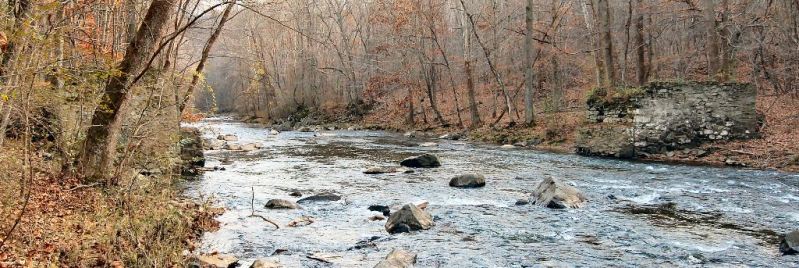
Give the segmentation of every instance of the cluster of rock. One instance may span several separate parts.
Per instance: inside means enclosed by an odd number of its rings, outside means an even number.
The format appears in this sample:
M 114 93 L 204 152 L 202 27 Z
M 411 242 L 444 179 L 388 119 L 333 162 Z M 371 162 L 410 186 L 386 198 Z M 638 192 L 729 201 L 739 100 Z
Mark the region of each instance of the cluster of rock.
M 237 143 L 238 139 L 239 140 L 237 136 L 230 134 L 225 135 L 220 135 L 215 139 L 206 139 L 204 148 L 211 150 L 222 150 L 222 149 L 234 151 L 242 151 L 247 152 L 256 150 L 264 148 L 263 144 L 258 142 L 248 143 Z
M 590 124 L 578 132 L 577 152 L 586 155 L 596 155 L 629 158 L 647 154 L 657 154 L 694 147 L 708 141 L 752 138 L 758 130 L 758 116 L 755 109 L 755 88 L 749 84 L 702 82 L 654 82 L 641 88 L 626 90 L 636 92 L 624 100 L 606 101 L 601 97 L 589 98 L 587 119 Z

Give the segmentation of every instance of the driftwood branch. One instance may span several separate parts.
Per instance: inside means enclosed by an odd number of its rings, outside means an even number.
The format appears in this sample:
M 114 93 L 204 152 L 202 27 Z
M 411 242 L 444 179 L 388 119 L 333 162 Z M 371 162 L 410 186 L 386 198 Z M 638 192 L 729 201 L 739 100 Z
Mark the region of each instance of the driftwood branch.
M 265 221 L 275 226 L 277 228 L 275 229 L 280 229 L 279 225 L 275 222 L 263 216 L 256 214 L 255 215 L 254 204 L 254 187 L 251 187 L 252 194 L 251 197 L 251 215 L 248 217 L 256 217 L 260 218 Z

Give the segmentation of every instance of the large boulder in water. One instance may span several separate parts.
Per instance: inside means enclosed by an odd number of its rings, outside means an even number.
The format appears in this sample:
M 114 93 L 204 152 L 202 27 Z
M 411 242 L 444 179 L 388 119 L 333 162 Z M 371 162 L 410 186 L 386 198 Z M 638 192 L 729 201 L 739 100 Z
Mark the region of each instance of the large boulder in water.
M 378 263 L 374 268 L 408 268 L 413 267 L 416 262 L 416 254 L 404 250 L 398 249 L 394 249 L 388 254 L 386 258 Z
M 792 232 L 785 235 L 782 239 L 780 246 L 780 251 L 785 255 L 794 255 L 799 253 L 799 230 L 797 230 Z
M 400 163 L 402 166 L 414 168 L 433 168 L 442 166 L 439 160 L 435 155 L 429 154 L 423 154 L 423 155 L 407 158 Z
M 413 204 L 406 204 L 399 210 L 391 214 L 385 225 L 385 229 L 392 234 L 421 230 L 426 230 L 435 225 L 430 214 L 424 211 Z
M 548 177 L 539 183 L 533 194 L 534 202 L 532 203 L 554 209 L 573 208 L 580 208 L 587 199 L 580 191 L 573 187 L 555 179 Z
M 266 208 L 275 209 L 297 209 L 301 208 L 297 204 L 293 202 L 288 200 L 278 199 L 270 199 L 265 206 Z
M 329 193 L 323 193 L 319 194 L 303 198 L 297 201 L 297 203 L 302 204 L 316 202 L 332 202 L 341 200 L 341 196 L 335 194 Z
M 486 183 L 484 175 L 478 174 L 465 174 L 452 178 L 449 183 L 449 186 L 453 187 L 464 188 L 475 188 L 484 187 Z

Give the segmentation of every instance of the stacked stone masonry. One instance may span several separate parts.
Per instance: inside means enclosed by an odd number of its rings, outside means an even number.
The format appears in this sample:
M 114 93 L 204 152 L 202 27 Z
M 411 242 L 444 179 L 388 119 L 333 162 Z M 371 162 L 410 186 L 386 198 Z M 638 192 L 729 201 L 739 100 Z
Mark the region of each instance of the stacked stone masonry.
M 750 84 L 698 82 L 654 82 L 642 88 L 641 93 L 632 97 L 624 103 L 615 103 L 611 105 L 604 103 L 589 103 L 587 118 L 590 124 L 579 133 L 577 148 L 579 154 L 600 155 L 627 157 L 643 154 L 663 153 L 669 151 L 694 147 L 708 141 L 751 138 L 756 135 L 759 125 L 755 105 L 756 91 Z M 596 140 L 606 136 L 614 137 L 607 140 Z M 617 134 L 605 133 L 610 129 Z

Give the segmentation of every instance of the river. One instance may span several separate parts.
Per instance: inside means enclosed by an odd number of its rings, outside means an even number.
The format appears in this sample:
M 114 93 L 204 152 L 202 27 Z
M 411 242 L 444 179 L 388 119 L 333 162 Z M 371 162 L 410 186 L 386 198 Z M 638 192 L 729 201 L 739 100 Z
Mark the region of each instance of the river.
M 736 266 L 799 267 L 799 256 L 781 256 L 778 247 L 778 235 L 799 228 L 799 175 L 768 171 L 642 163 L 541 152 L 525 149 L 503 149 L 493 145 L 454 141 L 410 139 L 394 133 L 367 131 L 329 131 L 318 133 L 286 132 L 271 136 L 268 129 L 224 119 L 208 119 L 191 125 L 201 128 L 208 139 L 220 134 L 237 134 L 240 143 L 261 142 L 266 148 L 250 152 L 206 151 L 207 167 L 222 166 L 225 171 L 210 171 L 188 184 L 186 194 L 197 199 L 211 199 L 227 210 L 219 218 L 221 229 L 202 236 L 200 251 L 227 253 L 239 257 L 246 268 L 255 259 L 267 257 L 278 261 L 286 267 L 372 267 L 395 247 L 418 253 L 417 267 L 530 267 L 552 265 L 583 267 L 698 266 Z M 389 236 L 383 227 L 386 221 L 370 221 L 369 217 L 380 213 L 367 210 L 370 205 L 396 205 L 427 200 L 436 225 L 430 230 Z M 514 205 L 518 199 L 527 198 L 540 180 L 548 176 L 565 180 L 585 193 L 590 200 L 582 209 L 554 210 L 531 205 Z M 366 175 L 362 172 L 370 166 L 396 166 L 402 158 L 427 152 L 437 155 L 444 166 L 433 169 L 418 169 L 413 173 Z M 342 201 L 305 204 L 302 210 L 268 210 L 263 205 L 271 198 L 298 200 L 289 193 L 299 191 L 306 196 L 318 193 L 333 192 L 343 197 Z M 449 178 L 465 173 L 481 173 L 487 176 L 487 186 L 479 189 L 456 189 L 448 186 Z M 301 216 L 311 216 L 316 222 L 303 227 L 286 227 L 288 222 Z M 280 229 L 251 214 L 254 207 L 255 213 L 281 224 Z M 438 147 L 419 147 L 421 142 L 437 141 Z M 312 254 L 326 257 L 331 263 L 309 259 Z M 373 241 L 367 247 L 354 247 L 361 241 Z M 225 157 L 234 160 L 229 166 L 221 163 Z

